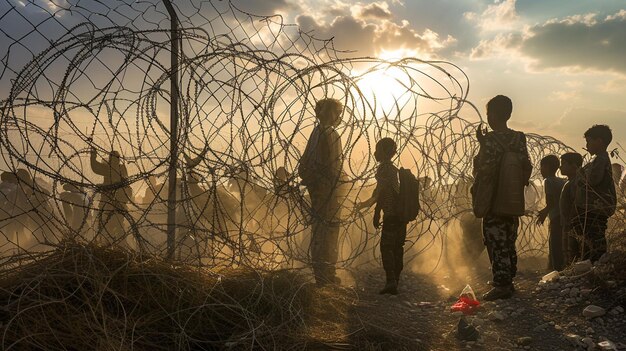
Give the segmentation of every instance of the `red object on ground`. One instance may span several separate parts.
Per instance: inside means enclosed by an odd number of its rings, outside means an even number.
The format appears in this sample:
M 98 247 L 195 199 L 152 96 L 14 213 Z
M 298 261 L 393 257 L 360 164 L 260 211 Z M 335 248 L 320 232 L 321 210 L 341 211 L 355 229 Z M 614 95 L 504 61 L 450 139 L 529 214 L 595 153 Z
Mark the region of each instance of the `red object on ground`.
M 451 306 L 451 310 L 454 312 L 459 311 L 463 312 L 465 315 L 469 314 L 473 314 L 478 307 L 480 306 L 480 302 L 478 301 L 465 296 L 461 296 L 457 302 Z
M 480 305 L 480 302 L 476 298 L 472 288 L 467 284 L 461 293 L 456 303 L 451 306 L 451 311 L 455 312 L 460 310 L 465 315 L 469 314 L 473 314 Z

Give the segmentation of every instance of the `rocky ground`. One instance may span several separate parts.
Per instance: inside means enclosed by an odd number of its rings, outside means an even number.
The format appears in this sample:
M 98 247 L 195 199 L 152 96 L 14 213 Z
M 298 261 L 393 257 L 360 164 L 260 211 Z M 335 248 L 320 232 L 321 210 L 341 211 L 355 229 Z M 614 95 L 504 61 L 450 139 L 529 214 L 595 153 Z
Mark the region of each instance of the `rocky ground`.
M 401 284 L 401 292 L 398 296 L 377 295 L 378 289 L 383 286 L 382 271 L 353 271 L 354 281 L 345 283 L 350 287 L 338 288 L 344 292 L 338 294 L 328 293 L 328 301 L 332 301 L 337 295 L 348 296 L 341 311 L 327 311 L 339 319 L 344 319 L 344 323 L 337 322 L 333 328 L 342 328 L 341 337 L 311 345 L 311 349 L 448 350 L 474 349 L 485 350 L 626 350 L 626 314 L 624 308 L 626 301 L 626 282 L 618 280 L 606 280 L 596 273 L 613 267 L 609 261 L 597 266 L 570 268 L 548 282 L 542 281 L 545 271 L 521 271 L 516 280 L 516 292 L 513 298 L 494 302 L 483 302 L 475 314 L 465 316 L 460 312 L 451 312 L 450 308 L 465 284 L 471 284 L 478 298 L 490 288 L 486 283 L 490 276 L 488 271 L 478 270 L 463 279 L 443 277 L 439 283 L 433 283 L 431 276 L 407 273 Z M 461 319 L 476 330 L 477 340 L 462 340 L 457 330 Z M 335 331 L 327 331 L 327 336 L 340 334 Z

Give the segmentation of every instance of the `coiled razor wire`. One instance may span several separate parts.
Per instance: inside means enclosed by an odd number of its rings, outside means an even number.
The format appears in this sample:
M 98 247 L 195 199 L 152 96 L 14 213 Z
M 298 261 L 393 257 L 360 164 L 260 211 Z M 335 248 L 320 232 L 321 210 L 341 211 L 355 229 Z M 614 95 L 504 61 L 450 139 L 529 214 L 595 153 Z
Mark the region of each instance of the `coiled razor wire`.
M 176 257 L 192 264 L 216 266 L 246 265 L 261 268 L 300 267 L 309 262 L 310 201 L 297 173 L 298 163 L 315 123 L 314 104 L 324 98 L 337 98 L 345 106 L 339 128 L 344 152 L 340 249 L 340 264 L 347 267 L 375 261 L 378 236 L 371 224 L 371 211 L 354 211 L 354 204 L 367 198 L 373 190 L 376 165 L 372 150 L 378 138 L 391 137 L 398 143 L 397 164 L 410 169 L 421 178 L 422 214 L 409 225 L 408 259 L 412 259 L 435 243 L 456 235 L 469 246 L 482 245 L 479 221 L 471 215 L 469 192 L 472 158 L 477 152 L 475 132 L 482 120 L 477 108 L 467 101 L 470 80 L 460 68 L 449 62 L 406 58 L 395 61 L 353 56 L 334 48 L 332 41 L 317 39 L 295 26 L 284 24 L 280 16 L 256 16 L 237 9 L 231 2 L 198 1 L 176 1 L 181 46 L 179 77 L 180 127 L 178 135 L 170 136 L 169 125 L 171 31 L 166 10 L 160 1 L 118 1 L 113 7 L 109 2 L 72 0 L 4 2 L 0 15 L 0 30 L 6 43 L 0 84 L 3 94 L 0 119 L 3 164 L 2 255 L 8 260 L 13 255 L 50 248 L 68 238 L 84 241 L 99 240 L 103 221 L 111 220 L 126 233 L 118 242 L 142 253 L 165 255 L 167 221 L 167 176 L 170 138 L 175 137 L 182 155 L 178 164 Z M 532 211 L 537 210 L 543 198 L 537 167 L 527 194 L 529 215 L 523 218 L 518 244 L 521 256 L 546 253 L 546 231 L 533 225 Z M 102 185 L 102 176 L 93 173 L 89 156 L 93 147 L 101 163 L 114 150 L 119 152 L 128 174 L 113 185 Z M 561 154 L 570 148 L 552 138 L 528 133 L 528 147 L 535 165 L 546 154 Z M 107 194 L 121 192 L 128 196 L 127 210 L 117 212 L 106 207 Z

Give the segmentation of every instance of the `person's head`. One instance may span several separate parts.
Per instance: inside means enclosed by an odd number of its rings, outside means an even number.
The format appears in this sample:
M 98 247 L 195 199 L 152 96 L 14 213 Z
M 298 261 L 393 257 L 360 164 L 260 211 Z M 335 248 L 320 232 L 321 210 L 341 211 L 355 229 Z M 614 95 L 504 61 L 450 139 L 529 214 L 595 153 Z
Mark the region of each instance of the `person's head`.
M 432 180 L 429 176 L 419 177 L 418 181 L 420 189 L 423 190 L 430 188 L 432 181 Z
M 376 145 L 376 149 L 374 155 L 376 160 L 379 162 L 391 160 L 391 158 L 395 155 L 397 146 L 394 140 L 390 138 L 386 137 L 378 141 Z
M 573 152 L 569 152 L 561 155 L 561 164 L 560 169 L 561 173 L 569 178 L 574 177 L 576 173 L 582 166 L 583 162 L 583 158 L 581 154 Z
M 341 118 L 341 114 L 343 110 L 343 106 L 341 102 L 336 99 L 328 98 L 320 100 L 316 103 L 315 110 L 316 117 L 320 122 L 321 125 L 330 126 L 334 127 L 340 124 Z
M 493 98 L 487 103 L 487 113 L 488 123 L 493 130 L 502 125 L 506 126 L 507 121 L 510 119 L 512 111 L 512 103 L 511 99 L 506 96 L 502 95 L 498 95 Z
M 541 159 L 540 164 L 540 170 L 542 177 L 546 178 L 555 175 L 560 166 L 559 158 L 555 155 L 548 155 Z
M 605 151 L 612 140 L 612 133 L 610 128 L 606 125 L 595 125 L 590 128 L 584 133 L 584 137 L 586 141 L 586 149 L 591 155 L 595 155 L 603 151 Z
M 0 180 L 3 182 L 9 183 L 13 183 L 13 184 L 17 183 L 17 177 L 15 173 L 13 172 L 12 172 L 5 171 L 0 174 Z
M 32 178 L 26 169 L 20 168 L 16 170 L 16 175 L 19 181 L 24 182 L 28 184 L 32 184 L 33 183 L 33 179 Z
M 109 154 L 109 160 L 110 164 L 119 164 L 120 162 L 120 153 L 117 151 L 111 151 Z
M 281 166 L 277 168 L 274 174 L 274 179 L 282 183 L 286 182 L 289 176 L 288 172 L 286 171 L 285 167 Z

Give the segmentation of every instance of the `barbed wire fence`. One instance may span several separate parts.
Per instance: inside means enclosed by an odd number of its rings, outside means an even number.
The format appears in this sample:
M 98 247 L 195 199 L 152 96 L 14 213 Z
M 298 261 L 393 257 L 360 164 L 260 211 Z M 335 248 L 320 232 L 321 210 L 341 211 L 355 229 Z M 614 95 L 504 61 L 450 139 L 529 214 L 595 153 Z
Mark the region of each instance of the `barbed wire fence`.
M 354 211 L 354 203 L 371 195 L 375 166 L 372 147 L 380 137 L 391 136 L 398 144 L 399 164 L 414 171 L 424 180 L 423 209 L 420 219 L 409 227 L 412 257 L 423 251 L 414 244 L 445 239 L 452 223 L 469 212 L 469 176 L 477 144 L 473 137 L 481 118 L 477 109 L 467 101 L 470 80 L 454 63 L 407 58 L 395 61 L 360 57 L 335 49 L 331 40 L 322 40 L 283 22 L 280 16 L 257 16 L 240 10 L 230 2 L 194 1 L 121 1 L 114 4 L 102 2 L 30 0 L 3 4 L 0 28 L 6 47 L 0 79 L 3 96 L 0 124 L 5 176 L 3 180 L 2 249 L 4 257 L 49 249 L 68 238 L 125 246 L 142 253 L 174 257 L 192 264 L 215 266 L 249 265 L 259 268 L 300 267 L 309 262 L 310 202 L 297 174 L 297 165 L 315 122 L 314 103 L 324 98 L 338 98 L 345 106 L 340 127 L 344 156 L 342 233 L 340 239 L 342 266 L 362 264 L 376 259 L 376 232 L 371 225 L 371 213 Z M 545 251 L 545 230 L 540 233 L 527 217 L 519 244 L 522 255 Z M 548 153 L 559 154 L 569 149 L 556 139 L 529 134 L 528 144 L 535 162 Z M 529 209 L 537 209 L 543 191 L 530 189 Z M 374 86 L 382 82 L 388 85 L 388 97 Z M 114 151 L 121 155 L 117 164 Z

